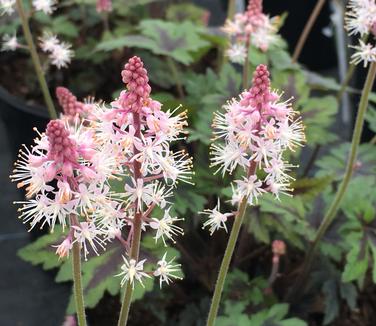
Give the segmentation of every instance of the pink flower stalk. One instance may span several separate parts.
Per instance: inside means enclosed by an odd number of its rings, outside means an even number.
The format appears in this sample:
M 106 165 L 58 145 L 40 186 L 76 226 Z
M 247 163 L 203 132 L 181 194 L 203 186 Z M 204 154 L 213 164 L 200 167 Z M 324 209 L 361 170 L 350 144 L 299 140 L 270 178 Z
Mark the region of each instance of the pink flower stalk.
M 96 9 L 98 13 L 105 12 L 111 12 L 112 10 L 112 0 L 97 0 L 96 7 Z
M 244 173 L 241 179 L 235 180 L 232 186 L 233 190 L 232 204 L 238 204 L 246 197 L 249 205 L 254 205 L 260 196 L 267 192 L 272 193 L 278 200 L 281 194 L 287 194 L 291 192 L 290 184 L 293 178 L 287 174 L 293 166 L 283 159 L 284 151 L 289 150 L 293 151 L 305 141 L 304 128 L 300 119 L 296 118 L 297 112 L 292 109 L 289 101 L 281 102 L 281 95 L 270 89 L 269 71 L 265 65 L 259 65 L 254 72 L 252 88 L 242 93 L 239 100 L 233 99 L 224 106 L 225 113 L 216 112 L 213 123 L 214 133 L 216 142 L 212 144 L 212 166 L 218 167 L 216 172 L 221 171 L 223 175 L 227 172 L 232 173 L 237 168 L 243 169 Z M 209 218 L 217 216 L 214 209 Z M 205 225 L 213 225 L 206 221 Z M 259 175 L 266 176 L 260 179 Z
M 148 75 L 143 63 L 139 57 L 132 57 L 125 65 L 121 75 L 127 89 L 121 92 L 119 98 L 112 102 L 110 109 L 99 105 L 95 113 L 96 119 L 95 123 L 97 128 L 96 137 L 100 142 L 109 146 L 114 158 L 122 169 L 123 173 L 130 176 L 126 181 L 124 187 L 124 214 L 128 217 L 121 233 L 112 234 L 125 245 L 128 257 L 124 257 L 124 264 L 119 275 L 123 277 L 122 284 L 128 281 L 133 284 L 134 280 L 141 282 L 145 275 L 143 268 L 145 260 L 141 260 L 128 249 L 138 244 L 133 244 L 134 235 L 149 230 L 155 232 L 155 241 L 161 240 L 165 245 L 167 240 L 174 242 L 174 237 L 183 233 L 182 229 L 174 223 L 182 219 L 172 215 L 170 200 L 174 187 L 178 181 L 190 182 L 191 176 L 191 158 L 183 151 L 174 152 L 171 148 L 171 143 L 182 138 L 183 128 L 187 125 L 185 112 L 175 115 L 176 109 L 172 111 L 163 111 L 161 103 L 152 99 L 150 95 L 151 91 Z M 175 265 L 169 263 L 163 259 L 157 264 L 166 268 L 161 269 L 154 275 L 159 277 L 161 282 L 169 282 L 174 275 Z M 158 207 L 164 212 L 162 218 L 153 217 L 154 207 Z
M 250 0 L 246 11 L 243 13 L 236 14 L 233 20 L 227 20 L 222 30 L 230 37 L 231 45 L 226 54 L 232 62 L 243 64 L 245 60 L 249 45 L 251 44 L 265 53 L 271 45 L 276 43 L 278 39 L 276 35 L 277 29 L 275 22 L 276 18 L 271 19 L 262 12 L 262 0 Z
M 278 256 L 282 256 L 286 254 L 286 245 L 284 241 L 280 240 L 274 240 L 272 244 L 272 251 L 274 255 Z
M 133 112 L 139 113 L 142 108 L 148 99 L 151 91 L 151 87 L 148 83 L 149 80 L 146 69 L 143 67 L 143 63 L 140 58 L 135 56 L 131 58 L 125 66 L 121 74 L 123 82 L 127 85 L 128 92 L 122 92 L 119 100 L 122 107 Z
M 48 158 L 55 162 L 52 164 L 60 165 L 66 176 L 73 176 L 73 171 L 72 167 L 77 164 L 78 157 L 77 146 L 76 142 L 72 139 L 70 137 L 69 131 L 65 127 L 64 123 L 60 120 L 52 120 L 47 124 L 46 134 L 48 139 L 49 145 L 48 154 Z
M 64 115 L 65 115 L 70 119 L 74 119 L 78 116 L 83 113 L 85 105 L 85 104 L 77 100 L 77 97 L 66 88 L 64 87 L 57 87 L 56 90 L 56 96 L 60 105 L 63 109 Z
M 268 281 L 269 285 L 269 287 L 264 291 L 267 293 L 272 293 L 272 286 L 275 281 L 278 277 L 279 275 L 279 271 L 280 257 L 286 254 L 286 245 L 284 241 L 280 240 L 274 240 L 272 244 L 272 250 L 273 254 L 272 263 L 272 270 Z
M 94 98 L 90 97 L 86 98 L 84 102 L 78 101 L 76 96 L 66 88 L 61 86 L 56 88 L 56 96 L 60 105 L 63 109 L 64 114 L 62 118 L 73 124 L 77 122 L 91 119 L 91 113 L 95 106 L 95 102 Z
M 108 240 L 107 233 L 110 224 L 112 230 L 123 225 L 124 215 L 121 210 L 115 214 L 119 205 L 114 196 L 109 191 L 108 180 L 112 178 L 117 171 L 116 161 L 112 159 L 108 148 L 97 142 L 92 126 L 86 125 L 76 125 L 74 129 L 60 120 L 53 120 L 48 123 L 45 134 L 39 134 L 39 138 L 35 140 L 35 144 L 31 150 L 25 147 L 21 152 L 11 179 L 18 182 L 18 187 L 26 187 L 28 200 L 19 202 L 22 206 L 19 210 L 24 221 L 30 223 L 31 229 L 40 223 L 42 227 L 46 224 L 53 230 L 57 222 L 64 228 L 69 224 L 69 236 L 58 247 L 56 253 L 61 257 L 68 256 L 73 243 L 79 242 L 84 249 L 85 259 L 89 251 L 86 247 L 90 246 L 93 252 L 98 253 L 96 243 L 103 249 L 104 243 Z

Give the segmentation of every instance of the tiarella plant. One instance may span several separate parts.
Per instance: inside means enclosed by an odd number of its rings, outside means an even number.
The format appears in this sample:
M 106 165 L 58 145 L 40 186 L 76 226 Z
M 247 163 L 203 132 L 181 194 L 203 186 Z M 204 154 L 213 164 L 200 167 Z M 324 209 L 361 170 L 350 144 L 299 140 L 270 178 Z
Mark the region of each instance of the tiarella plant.
M 326 1 L 318 0 L 291 57 L 286 43 L 277 32 L 281 24 L 295 19 L 294 14 L 269 19 L 260 0 L 250 0 L 245 12 L 234 15 L 235 1 L 229 0 L 228 20 L 222 28 L 207 28 L 208 22 L 217 21 L 206 10 L 189 3 L 175 3 L 152 0 L 118 1 L 78 1 L 25 0 L 22 20 L 15 19 L 18 0 L 0 0 L 2 40 L 2 73 L 23 68 L 20 75 L 25 84 L 19 87 L 19 78 L 2 78 L 7 89 L 33 103 L 42 101 L 35 75 L 24 53 L 29 47 L 31 35 L 42 71 L 62 111 L 39 136 L 31 150 L 24 146 L 12 177 L 26 192 L 28 198 L 19 202 L 21 217 L 33 230 L 40 227 L 49 232 L 18 251 L 23 260 L 55 272 L 55 282 L 74 281 L 74 293 L 67 304 L 66 321 L 73 323 L 77 312 L 81 326 L 85 323 L 85 306 L 89 322 L 114 325 L 119 318 L 117 299 L 123 302 L 118 325 L 126 324 L 131 303 L 130 324 L 204 324 L 229 230 L 230 235 L 207 322 L 216 326 L 277 324 L 287 326 L 306 326 L 306 322 L 291 315 L 324 324 L 346 323 L 353 318 L 365 325 L 373 321 L 366 304 L 370 285 L 376 282 L 376 219 L 375 136 L 367 143 L 359 144 L 364 118 L 373 134 L 376 130 L 375 94 L 371 92 L 375 71 L 375 2 L 367 0 L 350 1 L 345 24 L 352 40 L 359 37 L 346 77 L 340 86 L 335 79 L 318 75 L 297 63 L 305 41 L 314 42 L 308 35 Z M 342 125 L 337 113 L 343 92 L 359 95 L 355 83 L 348 88 L 353 71 L 361 74 L 364 65 L 369 70 L 358 112 L 352 144 L 346 143 L 348 126 Z M 121 74 L 127 90 L 113 73 L 134 53 Z M 195 158 L 195 187 L 191 186 L 191 160 L 186 151 Z M 251 89 L 247 71 L 256 70 Z M 95 315 L 99 310 L 111 320 L 101 321 Z M 189 135 L 185 143 L 187 119 L 190 123 Z M 243 77 L 237 66 L 230 63 L 243 64 Z M 214 142 L 209 150 L 212 134 L 211 124 L 214 128 Z M 294 98 L 293 111 L 289 99 Z M 181 111 L 180 103 L 189 111 Z
M 243 170 L 241 178 L 234 181 L 232 188 L 233 193 L 231 203 L 238 206 L 236 213 L 221 213 L 218 206 L 212 210 L 205 211 L 209 218 L 205 225 L 210 227 L 211 234 L 215 229 L 226 228 L 225 223 L 229 217 L 233 215 L 234 221 L 215 288 L 208 318 L 207 325 L 214 325 L 220 303 L 221 295 L 226 277 L 247 206 L 256 204 L 260 196 L 267 192 L 272 193 L 278 201 L 281 194 L 289 194 L 292 190 L 290 185 L 293 178 L 288 173 L 294 166 L 286 162 L 285 151 L 292 151 L 298 146 L 302 146 L 305 140 L 304 128 L 297 112 L 293 110 L 289 101 L 281 101 L 281 94 L 270 89 L 269 70 L 265 65 L 259 65 L 255 70 L 251 88 L 241 94 L 239 100 L 235 99 L 228 102 L 224 107 L 225 112 L 216 112 L 213 124 L 215 142 L 212 146 L 212 166 L 217 167 L 217 172 L 221 171 L 223 175 L 227 172 L 231 174 L 238 168 Z
M 15 202 L 23 205 L 19 210 L 25 223 L 30 223 L 31 229 L 38 225 L 47 225 L 53 232 L 56 224 L 60 224 L 67 235 L 57 247 L 56 252 L 60 258 L 67 257 L 72 250 L 77 314 L 80 326 L 85 324 L 84 306 L 80 273 L 80 250 L 86 259 L 90 252 L 100 255 L 108 243 L 116 238 L 124 248 L 124 262 L 118 275 L 122 277 L 121 284 L 127 284 L 119 325 L 126 323 L 131 298 L 136 280 L 143 285 L 143 278 L 157 277 L 161 287 L 163 283 L 169 284 L 173 279 L 180 278 L 180 265 L 174 262 L 175 257 L 168 257 L 167 252 L 156 262 L 154 271 L 144 271 L 145 259 L 140 259 L 139 250 L 142 230 L 151 229 L 155 234 L 154 240 L 165 243 L 183 232 L 182 228 L 173 224 L 182 219 L 173 215 L 171 203 L 174 188 L 179 181 L 191 182 L 191 160 L 184 150 L 172 152 L 170 143 L 180 139 L 186 125 L 186 112 L 173 115 L 177 109 L 165 112 L 161 110 L 161 104 L 150 97 L 150 88 L 146 71 L 140 58 L 133 56 L 125 66 L 121 76 L 128 87 L 108 109 L 105 105 L 79 102 L 67 88 L 59 87 L 56 91 L 59 102 L 65 111 L 61 120 L 52 120 L 48 125 L 45 133 L 40 134 L 31 150 L 23 148 L 11 179 L 17 182 L 17 186 L 26 188 L 27 201 Z M 123 180 L 125 190 L 116 193 L 111 190 L 111 180 Z M 153 214 L 157 206 L 163 213 L 160 218 Z
M 95 113 L 96 119 L 97 139 L 102 143 L 110 147 L 113 159 L 121 166 L 127 176 L 123 196 L 125 200 L 125 216 L 124 221 L 128 229 L 126 239 L 122 240 L 126 249 L 122 271 L 119 275 L 126 286 L 124 298 L 118 324 L 122 325 L 126 324 L 135 281 L 142 283 L 143 278 L 152 276 L 144 272 L 144 264 L 146 260 L 139 255 L 142 230 L 149 228 L 155 232 L 155 241 L 160 240 L 164 243 L 183 233 L 183 229 L 173 223 L 182 220 L 175 216 L 171 210 L 171 198 L 173 194 L 173 189 L 179 181 L 190 182 L 192 162 L 188 154 L 183 150 L 172 152 L 171 143 L 182 138 L 183 130 L 187 124 L 185 111 L 174 116 L 175 110 L 161 111 L 161 103 L 149 97 L 151 90 L 147 73 L 140 58 L 134 57 L 129 60 L 121 74 L 127 90 L 122 92 L 117 100 L 112 102 L 109 110 L 105 107 L 98 107 Z M 174 257 L 165 256 L 157 263 L 158 267 L 152 274 L 160 279 L 160 285 L 164 282 L 168 283 L 174 278 L 178 278 L 175 273 L 179 265 L 173 262 Z M 163 211 L 162 218 L 153 217 L 153 211 L 157 206 Z M 121 233 L 116 236 L 122 239 Z

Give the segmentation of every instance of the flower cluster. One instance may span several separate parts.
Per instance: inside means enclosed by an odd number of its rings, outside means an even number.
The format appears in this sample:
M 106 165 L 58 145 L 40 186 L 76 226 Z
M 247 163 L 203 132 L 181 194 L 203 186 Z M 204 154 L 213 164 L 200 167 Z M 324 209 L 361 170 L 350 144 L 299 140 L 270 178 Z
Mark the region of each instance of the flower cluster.
M 52 65 L 55 65 L 58 69 L 67 67 L 75 53 L 71 49 L 71 44 L 65 42 L 61 42 L 56 36 L 48 33 L 45 33 L 40 39 L 40 46 L 43 52 L 48 54 Z
M 367 43 L 366 39 L 371 37 L 374 39 L 376 36 L 376 2 L 373 0 L 350 0 L 346 14 L 346 28 L 350 35 L 358 35 L 363 39 L 359 39 L 359 44 L 355 46 L 350 46 L 357 51 L 352 56 L 352 63 L 356 64 L 363 62 L 365 68 L 368 64 L 368 63 L 376 61 L 376 48 L 374 42 L 368 41 Z
M 262 193 L 271 192 L 278 200 L 281 193 L 287 194 L 291 191 L 290 184 L 293 179 L 288 173 L 293 166 L 284 160 L 283 155 L 286 150 L 293 150 L 305 141 L 304 130 L 302 123 L 288 101 L 281 102 L 281 95 L 270 89 L 269 71 L 265 65 L 259 65 L 254 73 L 252 86 L 249 90 L 242 93 L 239 100 L 233 99 L 224 106 L 225 112 L 216 112 L 213 124 L 215 140 L 222 140 L 222 142 L 212 144 L 212 166 L 217 167 L 217 171 L 232 173 L 238 166 L 244 170 L 244 175 L 232 184 L 233 194 L 231 201 L 233 205 L 238 204 L 245 198 L 249 205 L 253 205 Z M 210 233 L 219 228 L 225 228 L 225 223 L 229 215 L 220 213 L 218 205 L 215 209 L 204 211 L 210 218 L 204 225 L 210 227 Z
M 57 2 L 56 0 L 32 0 L 32 4 L 35 10 L 37 11 L 41 11 L 48 15 L 51 15 L 54 10 L 56 10 L 56 6 Z
M 123 170 L 125 175 L 123 179 L 125 183 L 123 196 L 125 204 L 126 221 L 129 228 L 125 242 L 128 246 L 132 246 L 133 237 L 137 223 L 141 223 L 141 228 L 144 232 L 148 229 L 154 232 L 155 241 L 162 240 L 165 245 L 167 240 L 174 241 L 174 236 L 182 234 L 183 230 L 174 223 L 181 219 L 172 214 L 170 199 L 173 193 L 173 188 L 179 181 L 190 182 L 191 178 L 191 159 L 184 150 L 174 152 L 171 148 L 171 142 L 181 139 L 184 134 L 183 128 L 187 125 L 185 112 L 174 115 L 175 111 L 180 109 L 163 111 L 159 102 L 154 100 L 150 97 L 151 89 L 146 69 L 139 57 L 132 57 L 125 66 L 121 74 L 127 90 L 122 91 L 118 99 L 112 102 L 110 109 L 103 105 L 97 107 L 94 113 L 95 119 L 97 140 L 110 148 L 111 156 Z M 145 275 L 142 271 L 145 260 L 136 261 L 135 257 L 129 255 L 122 268 L 123 282 L 139 280 Z M 157 276 L 164 282 L 168 283 L 175 269 L 175 265 L 162 259 L 158 264 Z M 154 217 L 154 207 L 158 207 L 162 214 Z
M 59 69 L 67 67 L 75 53 L 71 49 L 71 44 L 64 42 L 59 41 L 57 37 L 46 32 L 43 37 L 40 38 L 40 47 L 42 51 L 48 54 L 51 64 L 56 66 Z M 26 46 L 19 44 L 16 35 L 10 36 L 12 35 L 5 34 L 2 39 L 1 51 L 14 51 L 20 48 L 26 48 Z
M 262 0 L 250 0 L 247 9 L 244 13 L 239 13 L 235 15 L 234 20 L 227 20 L 222 30 L 231 38 L 231 46 L 226 53 L 232 62 L 239 63 L 244 63 L 246 58 L 249 45 L 251 44 L 262 51 L 266 51 L 273 44 L 277 42 L 276 31 L 277 33 L 276 18 L 271 19 L 262 12 Z
M 115 162 L 108 160 L 106 148 L 95 140 L 95 133 L 89 127 L 85 127 L 81 124 L 71 127 L 60 120 L 51 120 L 47 126 L 46 133 L 40 134 L 31 150 L 25 147 L 21 150 L 11 180 L 18 182 L 17 186 L 26 188 L 27 201 L 15 202 L 22 205 L 19 210 L 25 223 L 30 223 L 32 229 L 39 223 L 42 227 L 47 224 L 52 230 L 58 222 L 64 230 L 68 224 L 70 230 L 68 236 L 57 249 L 57 253 L 62 257 L 69 254 L 69 250 L 74 242 L 79 242 L 84 249 L 85 258 L 89 251 L 86 244 L 92 248 L 94 252 L 98 254 L 98 246 L 104 248 L 105 238 L 109 238 L 108 233 L 108 228 L 120 227 L 123 223 L 123 213 L 118 202 L 113 199 L 109 189 L 108 182 L 116 168 Z

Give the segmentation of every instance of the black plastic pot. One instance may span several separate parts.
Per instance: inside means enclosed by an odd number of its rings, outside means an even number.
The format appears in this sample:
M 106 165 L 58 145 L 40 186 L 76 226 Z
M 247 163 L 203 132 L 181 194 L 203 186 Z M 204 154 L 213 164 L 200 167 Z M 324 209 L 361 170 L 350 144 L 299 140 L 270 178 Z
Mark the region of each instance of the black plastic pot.
M 46 108 L 39 106 L 31 106 L 25 103 L 25 101 L 12 95 L 2 87 L 0 87 L 0 118 L 4 123 L 4 125 L 12 157 L 15 161 L 19 150 L 23 144 L 30 146 L 37 134 L 33 129 L 34 126 L 40 131 L 44 131 L 49 119 L 48 113 Z

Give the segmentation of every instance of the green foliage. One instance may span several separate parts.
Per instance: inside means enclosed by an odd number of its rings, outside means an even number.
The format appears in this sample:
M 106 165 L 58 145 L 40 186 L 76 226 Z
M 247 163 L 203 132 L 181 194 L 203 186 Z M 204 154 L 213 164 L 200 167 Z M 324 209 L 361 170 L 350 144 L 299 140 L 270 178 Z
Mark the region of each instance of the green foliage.
M 34 265 L 42 264 L 42 267 L 47 270 L 63 265 L 63 260 L 58 260 L 53 246 L 56 246 L 62 238 L 62 229 L 56 225 L 54 233 L 42 236 L 34 242 L 22 248 L 18 251 L 18 255 L 24 260 Z
M 208 42 L 200 38 L 200 33 L 205 32 L 202 28 L 189 21 L 185 21 L 179 24 L 155 19 L 146 19 L 140 22 L 139 29 L 142 35 L 131 35 L 113 39 L 99 43 L 96 50 L 109 51 L 125 47 L 136 47 L 150 50 L 154 54 L 167 56 L 183 64 L 188 65 L 194 61 L 194 53 L 210 46 Z
M 179 23 L 187 20 L 199 25 L 204 25 L 204 21 L 205 15 L 208 12 L 202 8 L 190 3 L 180 3 L 178 4 L 173 4 L 169 6 L 166 12 L 166 16 L 167 20 Z
M 276 304 L 267 309 L 264 309 L 250 316 L 241 312 L 241 303 L 236 304 L 226 306 L 225 313 L 229 315 L 225 317 L 222 316 L 218 317 L 216 325 L 223 326 L 249 326 L 247 325 L 262 326 L 274 325 L 277 326 L 305 326 L 308 324 L 306 322 L 300 319 L 296 318 L 285 318 L 288 312 L 288 304 Z
M 320 168 L 316 175 L 320 177 L 327 176 L 333 176 L 334 180 L 338 180 L 342 179 L 346 166 L 347 159 L 350 148 L 350 144 L 344 143 L 337 146 L 332 149 L 329 154 L 319 159 L 315 164 Z M 376 148 L 369 144 L 361 144 L 358 151 L 357 158 L 357 162 L 353 172 L 353 178 L 360 177 L 367 177 L 371 176 L 373 180 L 376 172 Z
M 190 130 L 188 141 L 194 141 L 198 140 L 206 145 L 208 145 L 212 136 L 211 125 L 213 117 L 213 113 L 218 110 L 229 100 L 239 94 L 241 82 L 241 78 L 232 65 L 227 64 L 222 67 L 222 71 L 217 75 L 210 69 L 207 70 L 205 75 L 198 75 L 192 74 L 187 76 L 186 82 L 187 96 L 187 102 L 198 108 L 197 112 L 192 123 L 194 128 Z
M 308 222 L 305 217 L 306 216 L 309 205 L 302 196 L 288 197 L 290 196 L 283 196 L 280 201 L 276 200 L 272 195 L 266 194 L 259 200 L 259 207 L 250 211 L 249 216 L 246 220 L 249 232 L 258 240 L 265 243 L 271 243 L 271 235 L 273 232 L 277 232 L 285 239 L 298 248 L 303 248 L 303 238 L 310 239 L 313 231 L 310 227 Z
M 332 125 L 333 121 L 338 109 L 338 105 L 335 97 L 331 96 L 326 96 L 324 97 L 317 97 L 308 99 L 305 103 L 300 103 L 301 107 L 302 107 L 301 111 L 302 119 L 306 127 L 306 131 L 307 145 L 312 146 L 319 144 L 321 145 L 326 144 L 329 142 L 333 142 L 337 137 L 327 129 Z

